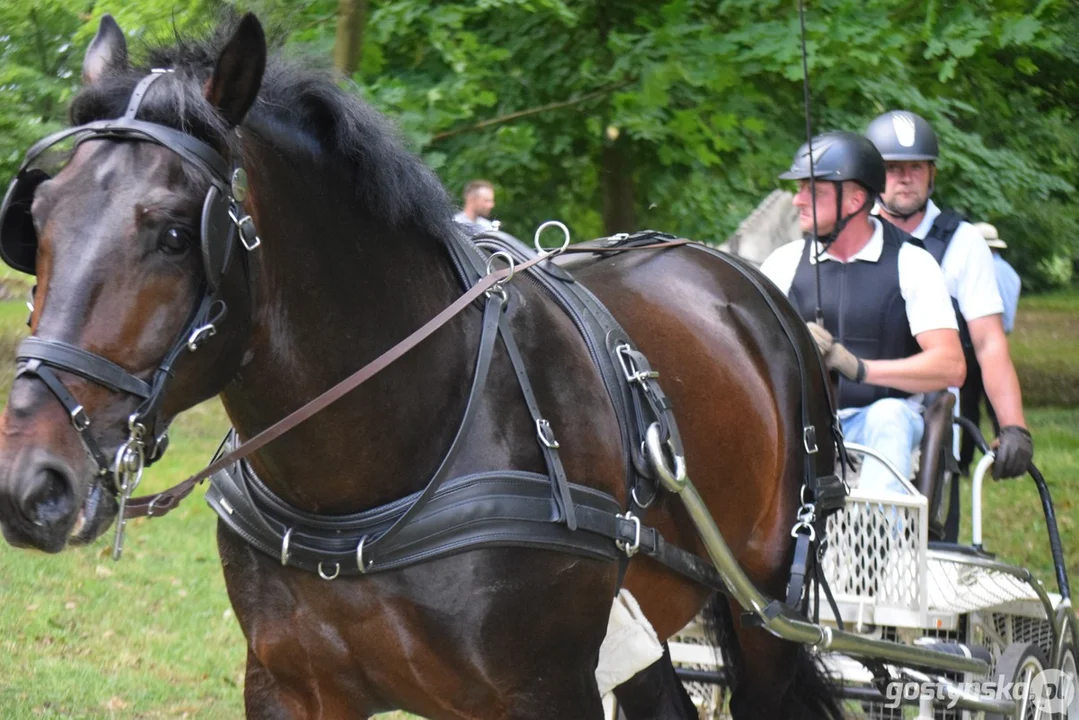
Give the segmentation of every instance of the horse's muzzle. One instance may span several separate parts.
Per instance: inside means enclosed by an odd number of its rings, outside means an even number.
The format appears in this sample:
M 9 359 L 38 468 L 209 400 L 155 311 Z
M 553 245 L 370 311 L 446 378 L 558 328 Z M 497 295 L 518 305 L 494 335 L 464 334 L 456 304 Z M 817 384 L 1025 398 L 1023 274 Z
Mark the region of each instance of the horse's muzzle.
M 68 464 L 42 448 L 25 448 L 15 454 L 6 467 L 6 476 L 0 483 L 0 524 L 9 543 L 18 547 L 34 547 L 47 552 L 58 552 L 64 547 L 69 533 L 76 520 L 79 505 L 74 471 Z

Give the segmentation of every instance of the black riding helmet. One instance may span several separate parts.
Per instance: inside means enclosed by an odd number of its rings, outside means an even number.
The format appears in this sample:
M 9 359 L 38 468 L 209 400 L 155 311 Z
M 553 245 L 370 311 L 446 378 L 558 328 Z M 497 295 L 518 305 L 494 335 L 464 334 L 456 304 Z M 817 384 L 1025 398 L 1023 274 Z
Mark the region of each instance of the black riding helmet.
M 936 161 L 938 157 L 938 141 L 935 133 L 929 123 L 921 117 L 908 111 L 890 111 L 879 116 L 870 123 L 866 131 L 866 136 L 875 146 L 885 161 Z
M 929 123 L 921 117 L 911 112 L 902 110 L 884 113 L 873 120 L 866 129 L 866 136 L 880 152 L 885 161 L 927 161 L 934 164 L 937 159 L 939 152 L 937 137 Z M 899 213 L 881 200 L 881 204 L 891 214 L 905 220 L 924 210 L 933 191 L 934 187 L 932 178 L 925 204 L 909 213 Z
M 836 183 L 837 220 L 835 230 L 818 240 L 827 246 L 832 243 L 854 215 L 864 209 L 865 205 L 846 217 L 842 216 L 842 182 L 847 181 L 857 182 L 869 191 L 868 205 L 885 190 L 886 178 L 884 159 L 867 137 L 847 132 L 828 132 L 812 139 L 812 172 L 810 158 L 809 143 L 803 144 L 795 155 L 790 170 L 779 175 L 780 179 L 805 180 L 811 178 Z

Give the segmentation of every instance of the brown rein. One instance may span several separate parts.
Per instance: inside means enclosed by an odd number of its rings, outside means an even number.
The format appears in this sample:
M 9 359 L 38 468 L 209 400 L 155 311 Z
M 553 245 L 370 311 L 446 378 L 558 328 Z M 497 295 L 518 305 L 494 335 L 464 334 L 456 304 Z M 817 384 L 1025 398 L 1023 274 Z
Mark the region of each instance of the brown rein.
M 197 484 L 258 450 L 335 402 L 386 368 L 463 311 L 484 293 L 507 282 L 515 274 L 562 253 L 614 253 L 641 250 L 666 249 L 688 244 L 690 240 L 680 239 L 665 242 L 629 247 L 568 247 L 563 250 L 540 254 L 526 262 L 488 274 L 450 305 L 422 326 L 393 347 L 333 387 L 248 440 L 180 483 L 160 493 L 133 498 L 127 501 L 123 519 L 164 516 L 189 495 Z

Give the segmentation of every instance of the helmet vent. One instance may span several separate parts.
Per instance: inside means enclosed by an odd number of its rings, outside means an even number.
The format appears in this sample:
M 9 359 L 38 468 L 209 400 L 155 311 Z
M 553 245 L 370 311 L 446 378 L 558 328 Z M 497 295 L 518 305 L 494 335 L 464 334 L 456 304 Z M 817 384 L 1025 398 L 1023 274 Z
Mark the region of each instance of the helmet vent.
M 906 113 L 895 113 L 892 117 L 893 127 L 895 131 L 898 142 L 904 147 L 908 148 L 913 147 L 915 140 L 915 123 L 913 117 Z

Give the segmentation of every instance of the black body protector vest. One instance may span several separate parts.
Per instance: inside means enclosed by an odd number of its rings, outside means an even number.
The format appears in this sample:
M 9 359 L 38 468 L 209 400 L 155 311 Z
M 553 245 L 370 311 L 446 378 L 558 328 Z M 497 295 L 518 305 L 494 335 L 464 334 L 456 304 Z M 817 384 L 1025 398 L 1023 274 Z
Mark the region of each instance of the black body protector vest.
M 926 249 L 941 266 L 943 258 L 952 239 L 959 226 L 964 220 L 963 216 L 957 212 L 950 210 L 944 210 L 935 219 L 924 240 L 919 240 L 912 237 L 911 242 Z M 967 323 L 960 310 L 957 298 L 951 297 L 952 303 L 957 319 L 961 344 L 968 363 L 974 358 L 972 341 Z
M 820 261 L 821 297 L 824 325 L 834 338 L 858 357 L 866 360 L 906 358 L 920 352 L 921 348 L 911 333 L 899 280 L 898 255 L 903 243 L 912 240 L 910 236 L 884 220 L 880 221 L 883 227 L 883 246 L 878 262 L 857 261 L 845 263 L 830 261 Z M 810 263 L 811 244 L 807 239 L 788 296 L 804 321 L 814 321 L 816 292 L 813 267 Z M 911 394 L 896 389 L 855 382 L 839 377 L 838 408 L 863 407 L 886 397 L 905 398 Z

